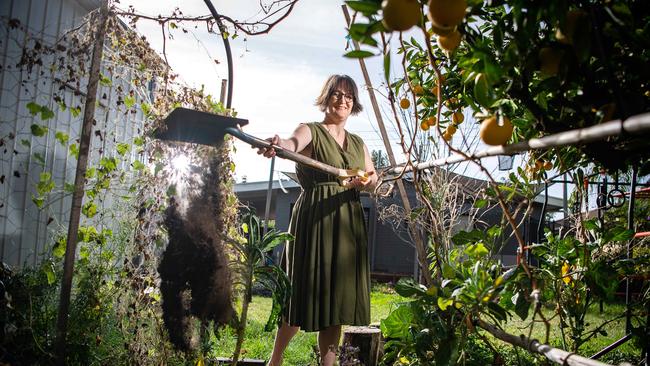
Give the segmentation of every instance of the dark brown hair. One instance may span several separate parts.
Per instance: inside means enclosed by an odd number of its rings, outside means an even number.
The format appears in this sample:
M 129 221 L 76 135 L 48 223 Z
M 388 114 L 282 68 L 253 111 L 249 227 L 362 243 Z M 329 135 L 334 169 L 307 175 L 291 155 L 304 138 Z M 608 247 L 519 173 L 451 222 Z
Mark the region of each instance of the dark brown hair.
M 353 98 L 353 105 L 351 113 L 352 115 L 356 115 L 363 110 L 363 108 L 359 101 L 359 93 L 355 82 L 349 75 L 331 75 L 327 80 L 323 86 L 321 93 L 316 100 L 315 105 L 323 112 L 325 112 L 330 99 L 338 86 L 342 86 L 352 92 Z

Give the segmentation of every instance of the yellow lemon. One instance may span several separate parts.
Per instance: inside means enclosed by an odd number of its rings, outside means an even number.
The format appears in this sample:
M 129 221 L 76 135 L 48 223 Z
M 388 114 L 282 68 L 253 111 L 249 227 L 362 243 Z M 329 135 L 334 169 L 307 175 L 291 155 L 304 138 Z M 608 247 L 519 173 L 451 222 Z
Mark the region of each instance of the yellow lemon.
M 440 28 L 446 29 L 457 26 L 463 19 L 466 13 L 467 4 L 465 0 L 429 0 L 428 7 L 428 14 L 429 18 L 434 25 Z
M 386 0 L 382 3 L 383 17 L 382 23 L 388 30 L 397 31 L 405 31 L 419 23 L 421 16 L 421 8 L 418 0 Z
M 458 124 L 462 123 L 464 120 L 464 115 L 462 112 L 458 111 L 454 113 L 453 112 L 452 119 L 453 123 Z
M 481 124 L 479 133 L 482 141 L 488 145 L 496 146 L 506 144 L 512 135 L 513 130 L 513 126 L 509 119 L 505 115 L 502 119 L 504 125 L 499 126 L 496 115 L 486 119 Z
M 405 98 L 404 98 L 400 100 L 400 107 L 403 109 L 408 109 L 410 107 L 410 103 L 409 99 Z
M 454 51 L 459 45 L 461 41 L 462 35 L 457 30 L 445 36 L 439 36 L 437 40 L 439 47 L 449 52 Z

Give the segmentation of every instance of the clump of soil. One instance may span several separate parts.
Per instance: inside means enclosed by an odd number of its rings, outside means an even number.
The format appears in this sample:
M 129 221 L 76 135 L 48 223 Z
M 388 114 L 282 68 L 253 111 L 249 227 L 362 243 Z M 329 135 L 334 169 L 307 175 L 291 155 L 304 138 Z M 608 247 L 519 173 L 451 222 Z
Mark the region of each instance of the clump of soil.
M 192 315 L 203 321 L 213 321 L 216 328 L 229 323 L 234 317 L 231 292 L 232 282 L 227 259 L 223 244 L 225 236 L 223 219 L 219 213 L 224 212 L 225 198 L 221 188 L 222 180 L 219 173 L 225 171 L 219 154 L 213 154 L 206 169 L 202 175 L 202 182 L 197 192 L 191 195 L 186 213 L 182 215 L 177 198 L 172 198 L 165 214 L 165 225 L 168 231 L 169 242 L 158 268 L 161 278 L 161 285 L 163 318 L 172 343 L 180 350 L 188 351 L 196 348 L 196 343 L 193 339 Z

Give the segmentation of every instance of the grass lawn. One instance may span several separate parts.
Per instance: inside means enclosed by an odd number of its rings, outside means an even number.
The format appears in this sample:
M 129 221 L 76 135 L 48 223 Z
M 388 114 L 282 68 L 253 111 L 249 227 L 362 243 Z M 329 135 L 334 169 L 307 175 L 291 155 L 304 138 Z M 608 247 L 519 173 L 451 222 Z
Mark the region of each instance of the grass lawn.
M 243 350 L 245 358 L 268 359 L 272 350 L 275 332 L 264 332 L 263 328 L 271 308 L 271 298 L 255 296 L 249 308 L 249 320 Z M 285 365 L 316 365 L 313 347 L 317 344 L 316 333 L 310 333 L 300 332 L 295 336 L 285 353 Z M 378 323 L 387 316 L 396 303 L 404 301 L 402 297 L 394 293 L 391 288 L 384 285 L 375 285 L 371 294 L 371 323 Z M 591 341 L 589 345 L 583 346 L 581 353 L 587 357 L 623 336 L 625 328 L 624 318 L 605 326 L 607 336 L 601 336 Z M 230 357 L 235 345 L 235 335 L 231 329 L 224 329 L 219 333 L 219 338 L 216 342 L 217 346 L 209 356 Z M 590 329 L 604 320 L 613 318 L 621 314 L 624 310 L 624 305 L 605 305 L 603 313 L 598 312 L 598 307 L 594 306 L 595 310 L 587 316 L 587 322 L 591 324 Z M 529 323 L 521 321 L 515 314 L 506 325 L 506 331 L 515 335 L 523 334 L 528 335 Z M 555 346 L 562 347 L 560 343 L 561 335 L 557 320 L 551 321 L 550 343 Z M 637 356 L 640 351 L 630 341 L 615 351 L 619 355 L 630 355 Z M 533 329 L 532 337 L 544 341 L 545 329 L 543 323 L 537 323 Z M 494 343 L 498 348 L 507 346 L 496 339 Z

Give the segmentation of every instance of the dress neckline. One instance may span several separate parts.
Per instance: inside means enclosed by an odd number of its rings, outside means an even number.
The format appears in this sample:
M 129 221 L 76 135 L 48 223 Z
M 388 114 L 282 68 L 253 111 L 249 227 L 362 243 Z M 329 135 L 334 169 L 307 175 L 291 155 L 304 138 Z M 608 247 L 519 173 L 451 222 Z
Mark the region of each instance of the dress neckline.
M 322 122 L 317 122 L 318 125 L 324 130 L 328 137 L 328 138 L 332 139 L 335 145 L 343 152 L 347 152 L 349 145 L 349 136 L 348 132 L 345 128 L 344 130 L 345 134 L 344 135 L 343 146 L 340 144 L 338 142 L 331 134 L 327 128 L 326 128 Z

